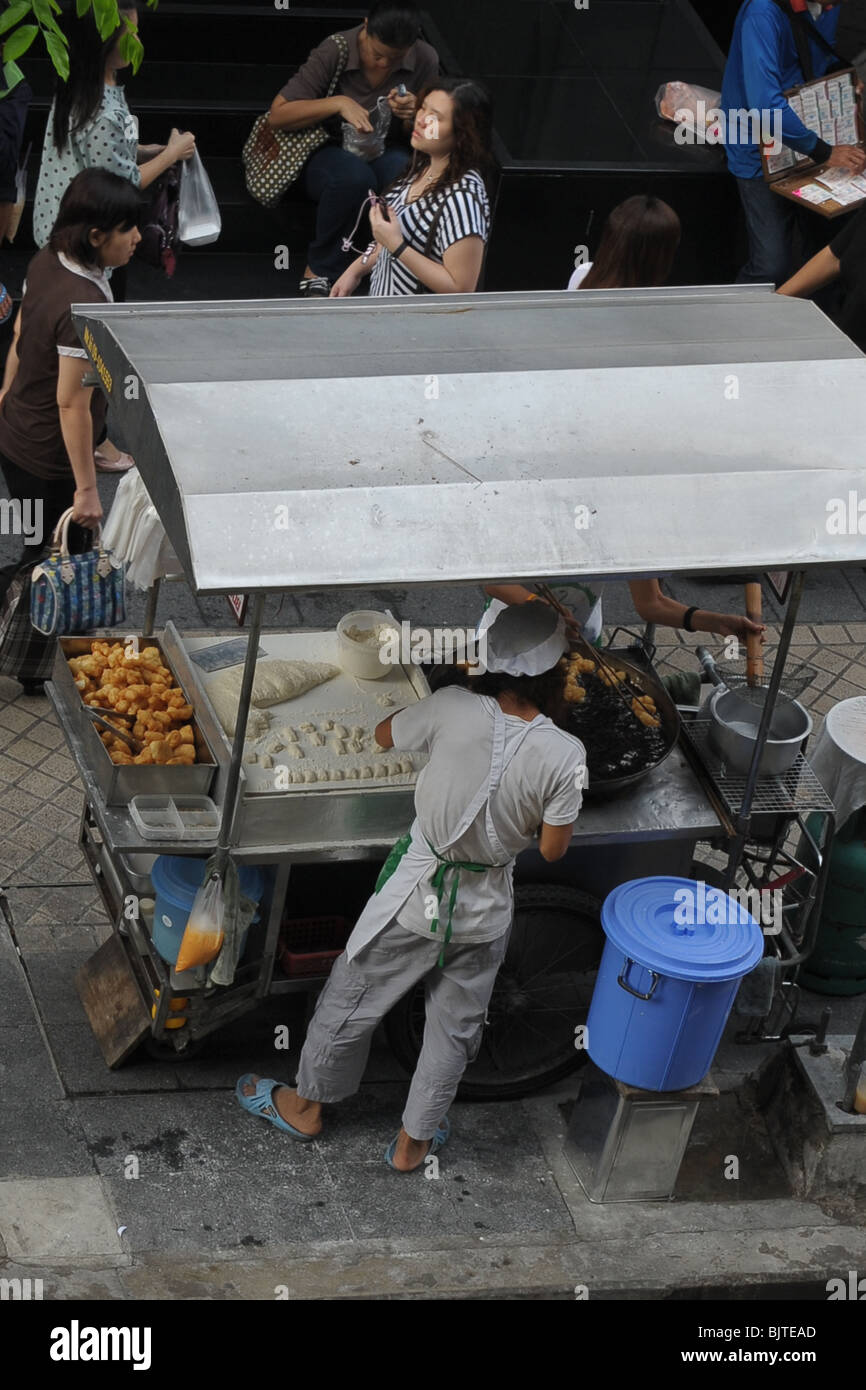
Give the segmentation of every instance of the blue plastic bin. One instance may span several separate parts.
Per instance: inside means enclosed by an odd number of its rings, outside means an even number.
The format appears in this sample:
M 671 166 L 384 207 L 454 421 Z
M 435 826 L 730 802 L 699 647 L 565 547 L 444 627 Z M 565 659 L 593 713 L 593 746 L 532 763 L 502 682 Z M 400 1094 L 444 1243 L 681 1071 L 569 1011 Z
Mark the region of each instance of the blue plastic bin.
M 655 1091 L 679 1090 L 697 1084 L 709 1070 L 742 976 L 752 970 L 763 955 L 763 936 L 759 924 L 738 904 L 721 891 L 687 878 L 654 877 L 625 882 L 608 895 L 602 909 L 602 925 L 607 938 L 587 1020 L 587 1051 L 597 1066 L 614 1078 L 632 1086 Z
M 154 863 L 151 874 L 155 897 L 152 940 L 156 949 L 165 961 L 175 965 L 189 915 L 198 890 L 203 882 L 207 859 L 188 856 L 159 856 Z M 252 901 L 260 903 L 265 886 L 261 870 L 254 866 L 242 865 L 239 869 L 240 892 Z M 246 943 L 244 938 L 241 948 L 241 956 Z

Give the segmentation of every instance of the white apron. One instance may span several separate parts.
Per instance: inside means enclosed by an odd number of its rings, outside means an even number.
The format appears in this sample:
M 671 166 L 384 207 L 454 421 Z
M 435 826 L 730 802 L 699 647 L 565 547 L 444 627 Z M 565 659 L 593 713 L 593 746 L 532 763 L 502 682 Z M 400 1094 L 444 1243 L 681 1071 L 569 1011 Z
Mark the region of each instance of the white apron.
M 469 891 L 472 872 L 482 871 L 510 875 L 515 856 L 508 856 L 496 832 L 490 810 L 490 801 L 498 787 L 504 772 L 530 730 L 548 725 L 549 721 L 541 714 L 528 722 L 505 751 L 505 717 L 498 703 L 494 701 L 494 734 L 490 768 L 487 776 L 471 799 L 453 835 L 438 851 L 432 850 L 416 818 L 408 833 L 408 843 L 394 870 L 368 901 L 347 943 L 347 957 L 350 961 L 379 934 L 397 914 L 426 875 L 430 878 L 432 890 L 434 877 L 439 876 L 439 896 L 441 904 L 443 879 L 450 873 L 452 877 L 449 917 L 456 897 L 457 884 L 464 873 L 463 891 Z M 485 812 L 485 831 L 498 862 L 488 865 L 467 865 L 462 868 L 443 866 L 443 856 L 466 832 L 483 808 Z M 444 944 L 447 938 L 446 928 L 434 918 L 430 929 Z

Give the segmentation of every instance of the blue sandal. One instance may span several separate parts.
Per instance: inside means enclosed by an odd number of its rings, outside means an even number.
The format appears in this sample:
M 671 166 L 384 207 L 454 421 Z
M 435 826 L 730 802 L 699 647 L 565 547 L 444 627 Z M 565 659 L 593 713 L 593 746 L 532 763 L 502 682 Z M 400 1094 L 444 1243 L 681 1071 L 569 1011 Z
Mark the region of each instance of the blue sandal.
M 385 1160 L 392 1169 L 404 1175 L 422 1168 L 428 1157 L 436 1153 L 446 1143 L 450 1136 L 450 1121 L 447 1114 L 440 1123 L 430 1144 L 428 1151 L 421 1163 L 411 1170 L 405 1170 L 397 1169 L 393 1162 L 394 1155 L 399 1137 L 398 1133 L 385 1150 Z
M 282 1131 L 302 1142 L 311 1142 L 318 1136 L 305 1134 L 287 1123 L 280 1116 L 272 1099 L 272 1094 L 275 1088 L 284 1084 L 269 1078 L 260 1078 L 256 1084 L 255 1095 L 245 1095 L 242 1087 L 253 1082 L 253 1074 L 248 1073 L 241 1077 L 236 1086 L 236 1098 L 244 1109 L 269 1121 Z

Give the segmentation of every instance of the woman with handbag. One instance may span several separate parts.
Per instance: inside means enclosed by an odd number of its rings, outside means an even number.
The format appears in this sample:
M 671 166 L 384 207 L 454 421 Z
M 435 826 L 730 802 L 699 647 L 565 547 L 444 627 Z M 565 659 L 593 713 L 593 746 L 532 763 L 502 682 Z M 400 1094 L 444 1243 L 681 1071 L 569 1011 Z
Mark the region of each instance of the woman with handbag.
M 33 534 L 16 563 L 0 571 L 0 604 L 22 566 L 33 563 L 44 548 L 60 516 L 71 506 L 77 526 L 70 538 L 70 550 L 81 551 L 84 540 L 82 528 L 95 528 L 102 516 L 94 463 L 94 442 L 103 434 L 107 402 L 102 392 L 84 384 L 87 356 L 71 320 L 72 303 L 102 303 L 113 300 L 107 270 L 127 265 L 140 238 L 137 223 L 140 207 L 136 190 L 128 180 L 94 167 L 77 175 L 66 190 L 49 243 L 30 262 L 0 395 L 0 466 L 12 504 L 12 514 L 29 520 Z
M 380 296 L 432 293 L 473 293 L 480 277 L 490 225 L 490 208 L 484 176 L 492 163 L 492 110 L 489 96 L 478 83 L 460 78 L 441 78 L 422 94 L 410 142 L 415 153 L 405 174 L 385 192 L 383 200 L 371 200 L 370 221 L 374 242 L 350 265 L 331 290 L 331 298 L 353 295 L 366 275 L 371 275 L 370 294 Z
M 381 190 L 401 173 L 410 159 L 406 141 L 415 115 L 418 92 L 431 82 L 440 69 L 437 51 L 421 39 L 421 17 L 415 4 L 394 0 L 375 0 L 361 25 L 332 35 L 319 45 L 276 96 L 266 117 L 257 120 L 244 151 L 248 189 L 265 206 L 273 207 L 301 171 L 306 195 L 316 203 L 316 228 L 298 290 L 302 297 L 325 297 L 349 262 L 344 243 L 358 206 L 370 188 Z
M 91 12 L 79 19 L 71 13 L 67 21 L 70 69 L 68 81 L 59 80 L 48 119 L 33 212 L 33 237 L 39 247 L 47 245 L 64 192 L 76 174 L 89 167 L 102 168 L 119 175 L 144 191 L 179 160 L 189 159 L 196 148 L 193 134 L 172 129 L 167 145 L 139 146 L 137 118 L 129 111 L 122 86 L 117 83 L 117 73 L 128 64 L 120 52 L 120 40 L 128 27 L 137 30 L 138 14 L 136 6 L 120 1 L 121 26 L 103 42 Z M 103 472 L 121 472 L 133 466 L 133 459 L 105 439 L 97 455 L 96 466 Z M 116 301 L 125 298 L 125 270 L 113 279 L 112 290 Z

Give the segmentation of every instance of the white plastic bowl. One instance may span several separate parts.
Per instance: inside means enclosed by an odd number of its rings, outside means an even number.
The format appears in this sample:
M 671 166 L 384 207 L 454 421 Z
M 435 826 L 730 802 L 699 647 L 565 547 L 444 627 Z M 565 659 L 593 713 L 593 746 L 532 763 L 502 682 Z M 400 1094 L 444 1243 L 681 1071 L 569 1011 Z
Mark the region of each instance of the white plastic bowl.
M 337 624 L 338 659 L 343 670 L 359 679 L 374 680 L 386 678 L 393 669 L 393 663 L 383 662 L 380 658 L 380 643 L 364 644 L 348 636 L 346 630 L 353 627 L 360 630 L 375 629 L 385 625 L 397 631 L 397 624 L 388 614 L 370 610 L 358 610 L 346 614 Z

